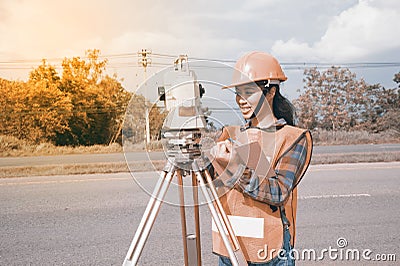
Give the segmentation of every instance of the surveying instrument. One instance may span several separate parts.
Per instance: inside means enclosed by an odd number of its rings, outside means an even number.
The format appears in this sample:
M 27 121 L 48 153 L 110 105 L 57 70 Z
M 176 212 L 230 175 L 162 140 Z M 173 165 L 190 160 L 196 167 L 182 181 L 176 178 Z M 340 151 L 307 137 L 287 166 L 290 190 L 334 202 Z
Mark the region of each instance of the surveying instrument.
M 244 256 L 227 215 L 224 210 L 220 201 L 210 173 L 206 167 L 211 163 L 202 150 L 202 139 L 206 126 L 206 122 L 200 100 L 204 91 L 203 87 L 197 81 L 195 73 L 189 69 L 187 56 L 180 56 L 175 62 L 171 75 L 166 75 L 166 84 L 179 84 L 169 88 L 159 87 L 160 99 L 164 100 L 166 109 L 169 113 L 164 122 L 162 133 L 162 137 L 165 143 L 167 161 L 164 168 L 159 177 L 133 239 L 123 263 L 124 266 L 137 265 L 138 261 L 169 187 L 175 175 L 178 183 L 184 258 L 184 262 L 186 266 L 192 265 L 201 266 L 201 254 L 199 202 L 198 190 L 200 189 L 203 195 L 219 233 L 228 252 L 232 265 L 247 265 Z M 195 234 L 187 234 L 186 217 L 184 198 L 183 181 L 184 176 L 191 177 L 192 190 L 194 206 Z

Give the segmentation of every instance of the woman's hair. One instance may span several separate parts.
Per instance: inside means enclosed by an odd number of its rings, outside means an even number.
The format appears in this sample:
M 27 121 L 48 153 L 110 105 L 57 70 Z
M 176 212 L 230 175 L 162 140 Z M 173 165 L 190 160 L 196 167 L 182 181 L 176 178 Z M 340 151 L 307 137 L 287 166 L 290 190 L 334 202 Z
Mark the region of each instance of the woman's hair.
M 296 114 L 294 105 L 286 98 L 282 96 L 280 92 L 279 85 L 273 85 L 276 89 L 275 95 L 273 99 L 273 112 L 276 118 L 281 119 L 279 118 L 284 118 L 286 121 L 288 125 L 294 126 L 295 124 L 295 116 Z
M 294 105 L 286 98 L 280 94 L 280 88 L 278 84 L 270 84 L 267 88 L 265 85 L 268 81 L 261 81 L 255 83 L 263 90 L 269 91 L 272 87 L 276 88 L 275 94 L 273 99 L 273 103 L 272 110 L 274 114 L 274 115 L 277 119 L 284 118 L 288 125 L 294 126 L 295 124 L 296 114 Z

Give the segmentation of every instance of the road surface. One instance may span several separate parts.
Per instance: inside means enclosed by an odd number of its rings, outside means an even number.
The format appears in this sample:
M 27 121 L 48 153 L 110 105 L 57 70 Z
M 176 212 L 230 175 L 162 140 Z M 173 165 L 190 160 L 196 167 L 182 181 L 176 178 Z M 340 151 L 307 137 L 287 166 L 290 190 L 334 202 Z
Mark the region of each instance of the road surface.
M 0 179 L 0 265 L 121 265 L 149 198 L 127 172 L 118 174 L 109 174 Z M 318 254 L 325 249 L 336 249 L 344 251 L 348 249 L 371 250 L 369 258 L 381 253 L 387 256 L 394 253 L 398 262 L 400 254 L 399 244 L 400 238 L 399 222 L 400 218 L 400 163 L 372 163 L 370 164 L 351 164 L 311 166 L 299 187 L 299 198 L 296 246 L 298 250 L 315 249 Z M 168 204 L 163 204 L 140 260 L 140 265 L 183 265 L 179 208 Z M 210 214 L 204 205 L 201 210 L 202 250 L 203 265 L 217 265 L 217 258 L 211 254 Z M 153 183 L 158 175 L 154 173 L 139 173 L 134 176 L 145 186 Z M 339 261 L 348 265 L 396 265 L 396 262 L 362 261 Z M 319 264 L 337 265 L 338 261 L 330 260 L 328 254 L 323 253 L 326 257 Z M 317 262 L 305 260 L 298 261 L 298 265 L 309 265 Z M 344 248 L 338 249 L 337 242 L 340 237 L 341 243 L 348 243 Z

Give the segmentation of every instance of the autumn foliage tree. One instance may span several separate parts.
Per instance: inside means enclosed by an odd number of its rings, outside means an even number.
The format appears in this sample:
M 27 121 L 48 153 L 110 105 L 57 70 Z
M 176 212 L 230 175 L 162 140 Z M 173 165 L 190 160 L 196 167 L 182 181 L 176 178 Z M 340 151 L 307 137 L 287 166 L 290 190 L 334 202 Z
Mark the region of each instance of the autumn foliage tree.
M 0 90 L 1 94 L 0 101 L 1 114 L 0 119 L 0 131 L 2 135 L 12 135 L 18 138 L 26 138 L 29 134 L 29 127 L 27 127 L 30 121 L 29 117 L 27 116 L 28 112 L 25 106 L 26 102 L 24 94 L 28 91 L 25 83 L 18 81 L 11 81 L 0 79 Z
M 112 141 L 121 141 L 121 132 L 127 106 L 132 97 L 137 113 L 132 122 L 137 131 L 144 131 L 144 108 L 145 100 L 142 96 L 138 96 L 125 90 L 115 75 L 110 77 L 106 72 L 107 60 L 101 60 L 99 50 L 88 50 L 84 58 L 79 57 L 65 58 L 62 63 L 62 74 L 58 74 L 55 67 L 48 64 L 44 59 L 41 65 L 31 71 L 28 82 L 0 80 L 0 104 L 1 108 L 0 123 L 0 135 L 9 135 L 35 143 L 50 142 L 59 145 L 79 145 L 108 144 Z M 159 109 L 151 111 L 150 121 L 154 132 L 158 130 L 161 115 Z M 138 143 L 145 138 L 141 135 L 137 139 Z
M 105 74 L 106 60 L 99 60 L 99 50 L 88 50 L 85 60 L 79 57 L 75 57 L 71 59 L 65 59 L 62 63 L 63 72 L 60 82 L 60 90 L 69 96 L 73 105 L 72 116 L 69 120 L 69 130 L 63 133 L 58 135 L 57 144 L 64 145 L 87 145 L 107 143 L 112 137 L 118 127 L 116 124 L 120 124 L 128 101 L 130 97 L 129 93 L 123 89 L 122 85 L 115 79 Z
M 55 142 L 57 134 L 63 134 L 68 128 L 68 121 L 71 116 L 72 105 L 69 97 L 59 90 L 58 85 L 59 79 L 53 67 L 48 65 L 44 60 L 43 64 L 31 72 L 28 82 L 0 80 L 0 91 L 2 95 L 0 104 L 2 109 L 0 132 L 5 135 L 11 135 L 21 139 L 37 142 L 41 142 L 46 141 Z
M 68 95 L 60 90 L 60 79 L 57 74 L 54 67 L 47 64 L 48 63 L 43 59 L 43 63 L 36 69 L 31 72 L 29 79 L 26 85 L 27 91 L 20 95 L 25 98 L 24 111 L 24 116 L 30 120 L 29 125 L 25 127 L 30 132 L 24 137 L 39 142 L 44 141 L 49 141 L 55 143 L 58 135 L 66 133 L 69 129 L 69 120 L 71 119 L 73 106 L 71 99 Z
M 299 122 L 302 126 L 312 129 L 317 128 L 328 130 L 340 130 L 363 129 L 371 131 L 379 131 L 384 130 L 390 127 L 388 117 L 399 116 L 398 104 L 399 94 L 398 89 L 385 89 L 378 84 L 372 85 L 367 84 L 363 79 L 358 80 L 355 74 L 346 68 L 332 67 L 323 72 L 315 68 L 306 69 L 304 72 L 304 91 L 294 102 L 298 112 Z

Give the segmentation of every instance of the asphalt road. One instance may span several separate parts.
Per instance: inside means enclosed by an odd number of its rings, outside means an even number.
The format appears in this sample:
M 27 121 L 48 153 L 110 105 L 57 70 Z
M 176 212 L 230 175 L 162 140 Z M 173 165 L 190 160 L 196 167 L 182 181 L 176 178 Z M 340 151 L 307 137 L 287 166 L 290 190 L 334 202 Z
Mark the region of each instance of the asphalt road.
M 149 196 L 133 180 L 129 173 L 74 176 L 61 176 L 0 179 L 0 265 L 121 265 L 148 200 Z M 313 248 L 319 256 L 324 249 L 336 249 L 342 253 L 349 249 L 363 251 L 368 249 L 372 252 L 367 255 L 373 259 L 378 254 L 396 254 L 398 262 L 400 254 L 399 242 L 400 238 L 399 222 L 400 218 L 400 163 L 372 163 L 374 164 L 332 165 L 311 166 L 299 187 L 299 194 L 296 248 L 300 251 Z M 183 265 L 182 247 L 179 208 L 169 204 L 163 204 L 140 260 L 140 265 Z M 210 217 L 209 212 L 204 205 L 201 209 L 202 251 L 203 265 L 217 265 L 217 257 L 211 254 Z M 333 260 L 329 258 L 329 254 L 324 252 L 325 258 L 318 263 L 324 265 L 335 265 L 342 263 L 349 265 L 396 265 L 396 262 L 352 261 Z M 139 173 L 134 176 L 141 185 L 152 187 L 157 175 L 153 173 Z M 339 249 L 337 243 L 338 238 L 345 238 L 347 246 Z M 316 261 L 298 261 L 298 265 L 316 264 Z M 172 188 L 168 199 L 173 200 L 176 195 Z
M 162 160 L 166 158 L 163 152 L 135 152 L 125 154 L 121 153 L 103 154 L 85 154 L 73 155 L 51 156 L 18 157 L 0 157 L 0 167 L 22 166 L 41 165 L 64 164 L 98 163 L 113 162 L 125 162 L 125 156 L 131 161 L 146 161 L 150 159 L 153 160 Z M 357 153 L 364 153 L 380 151 L 383 152 L 387 152 L 400 151 L 400 144 L 368 144 L 364 145 L 347 145 L 325 146 L 314 146 L 314 154 Z
M 314 146 L 314 152 L 317 154 L 324 154 L 345 153 L 364 153 L 381 151 L 382 152 L 389 152 L 400 151 L 400 144 L 362 144 L 358 145 L 344 145 L 322 146 Z

